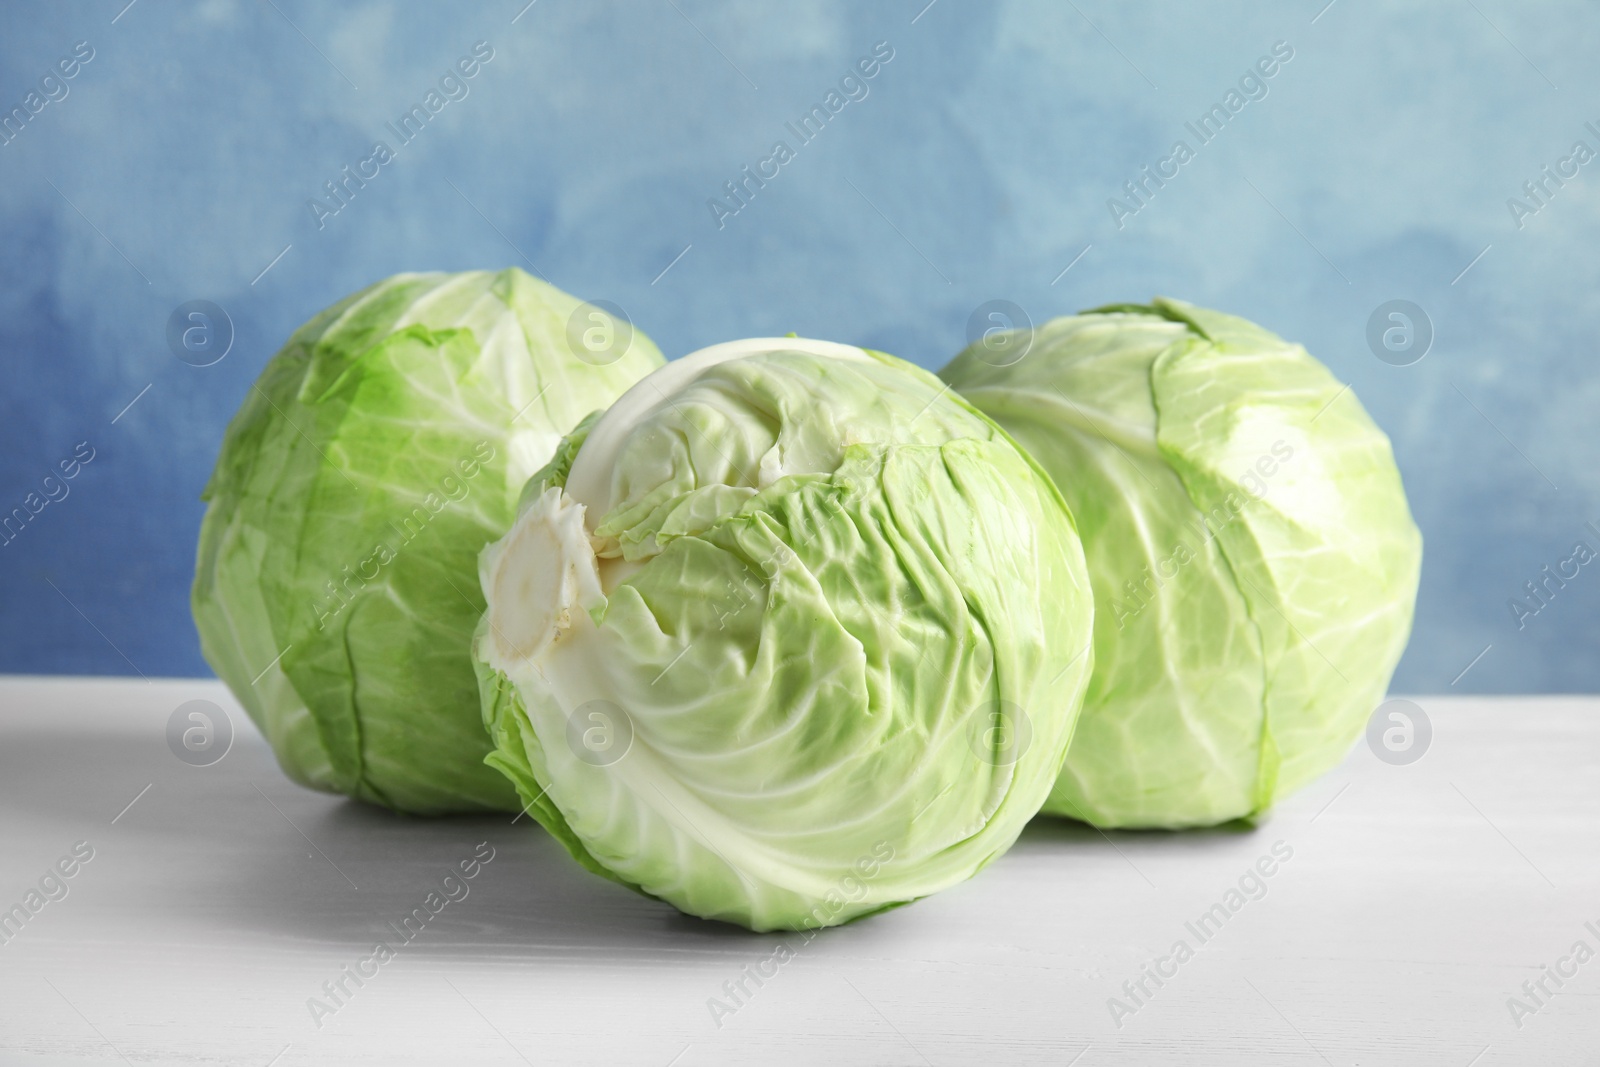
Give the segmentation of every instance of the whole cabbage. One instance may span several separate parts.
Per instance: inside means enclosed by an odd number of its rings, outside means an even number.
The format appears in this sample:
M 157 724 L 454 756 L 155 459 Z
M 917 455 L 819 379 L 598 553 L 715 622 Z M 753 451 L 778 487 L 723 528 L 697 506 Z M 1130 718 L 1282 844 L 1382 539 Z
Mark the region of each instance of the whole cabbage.
M 1095 593 L 1095 666 L 1075 739 L 1046 810 L 1107 827 L 1185 827 L 1252 816 L 1340 761 L 1378 703 L 1408 639 L 1422 552 L 1388 441 L 1348 389 L 1305 351 L 1242 319 L 1159 298 L 1149 306 L 1118 305 L 975 343 L 941 372 L 941 376 L 1024 445 L 1055 480 L 1078 520 Z
M 589 869 L 691 912 L 761 930 L 825 927 L 910 901 L 968 878 L 1008 847 L 1051 790 L 1068 743 L 1090 664 L 1091 593 L 1072 519 L 1046 476 L 996 427 L 928 373 L 876 351 L 794 338 L 732 342 L 668 363 L 569 438 L 527 489 L 514 527 L 482 554 L 481 581 L 489 607 L 476 643 L 494 762 L 516 785 L 531 813 Z
M 663 362 L 653 344 L 629 325 L 513 268 L 502 272 L 398 274 L 336 304 L 299 329 L 265 368 L 229 427 L 208 487 L 191 602 L 203 653 L 270 741 L 285 772 L 303 784 L 420 814 L 519 807 L 506 780 L 482 762 L 489 749 L 479 711 L 469 640 L 484 606 L 475 578 L 477 552 L 510 526 L 520 488 L 550 458 L 563 433 Z

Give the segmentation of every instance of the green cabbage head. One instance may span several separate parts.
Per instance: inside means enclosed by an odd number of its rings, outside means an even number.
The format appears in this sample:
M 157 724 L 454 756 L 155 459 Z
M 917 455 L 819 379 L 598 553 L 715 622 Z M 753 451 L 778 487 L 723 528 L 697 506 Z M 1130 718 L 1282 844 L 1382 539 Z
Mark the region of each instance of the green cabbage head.
M 482 555 L 480 578 L 489 607 L 478 637 L 486 721 L 496 744 L 490 760 L 513 780 L 532 814 L 589 869 L 692 913 L 761 930 L 830 926 L 913 900 L 968 878 L 1005 850 L 1044 801 L 1061 766 L 1090 666 L 1092 595 L 1072 518 L 1046 476 L 1004 434 L 930 374 L 877 351 L 793 338 L 730 342 L 667 364 L 566 440 L 551 465 L 529 483 L 514 527 Z
M 1305 350 L 1241 319 L 1158 298 L 1151 306 L 1115 306 L 1048 322 L 1030 333 L 979 341 L 956 358 L 940 375 L 1026 447 L 1053 478 L 1078 519 L 1095 594 L 1095 666 L 1073 747 L 1045 810 L 1106 827 L 1186 827 L 1252 816 L 1341 761 L 1381 698 L 1411 630 L 1422 542 L 1411 517 L 1389 442 L 1350 392 Z
M 518 808 L 514 791 L 482 760 L 489 750 L 480 715 L 469 641 L 484 605 L 476 580 L 477 552 L 511 525 L 521 485 L 549 460 L 562 435 L 663 362 L 650 340 L 600 310 L 514 269 L 500 272 L 409 274 L 389 278 L 317 315 L 270 360 L 229 427 L 208 488 L 191 603 L 204 655 L 269 740 L 285 772 L 303 784 L 416 813 Z

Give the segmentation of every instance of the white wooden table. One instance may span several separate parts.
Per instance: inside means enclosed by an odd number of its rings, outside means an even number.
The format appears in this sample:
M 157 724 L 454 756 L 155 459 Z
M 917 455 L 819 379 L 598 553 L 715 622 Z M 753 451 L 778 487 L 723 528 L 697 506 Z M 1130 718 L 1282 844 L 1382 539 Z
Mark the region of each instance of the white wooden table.
M 1255 832 L 1107 834 L 1059 821 L 1035 822 L 1012 851 L 972 882 L 907 908 L 790 944 L 795 958 L 770 964 L 781 938 L 694 920 L 586 874 L 535 826 L 503 817 L 420 821 L 299 789 L 281 775 L 264 743 L 218 683 L 0 679 L 0 910 L 23 903 L 62 859 L 73 872 L 0 949 L 0 1064 L 514 1064 L 1136 1064 L 1581 1064 L 1600 1057 L 1600 957 L 1577 963 L 1574 942 L 1600 953 L 1600 701 L 1590 698 L 1417 698 L 1435 727 L 1427 756 L 1410 766 L 1387 766 L 1361 744 L 1338 770 L 1285 803 Z M 230 752 L 213 766 L 186 766 L 169 749 L 165 730 L 174 708 L 196 698 L 226 707 L 238 731 Z M 406 944 L 392 930 L 483 842 L 494 857 Z M 1293 857 L 1277 864 L 1259 900 L 1227 895 L 1276 842 Z M 1187 925 L 1232 898 L 1245 900 L 1203 943 Z M 400 945 L 392 960 L 362 964 L 379 939 Z M 1551 993 L 1533 1000 L 1521 985 L 1542 979 Z M 1557 986 L 1545 966 L 1577 972 Z M 1193 957 L 1164 959 L 1181 939 Z M 323 987 L 344 978 L 337 1004 Z M 357 987 L 344 967 L 372 973 Z

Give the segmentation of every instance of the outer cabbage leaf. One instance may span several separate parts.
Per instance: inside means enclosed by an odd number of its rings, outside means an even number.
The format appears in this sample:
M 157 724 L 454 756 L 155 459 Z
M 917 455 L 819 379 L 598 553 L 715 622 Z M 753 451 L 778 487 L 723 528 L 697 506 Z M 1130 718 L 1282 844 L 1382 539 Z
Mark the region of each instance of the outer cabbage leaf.
M 286 773 L 303 784 L 418 814 L 517 808 L 504 779 L 481 762 L 490 748 L 481 724 L 469 639 L 484 606 L 475 578 L 477 552 L 511 525 L 520 488 L 549 458 L 560 437 L 588 412 L 605 405 L 663 361 L 648 339 L 636 332 L 616 359 L 573 350 L 568 322 L 627 330 L 568 295 L 515 269 L 507 271 L 397 275 L 343 301 L 303 326 L 268 364 L 230 425 L 207 491 L 192 602 L 203 653 L 268 738 Z
M 1079 521 L 1096 596 L 1096 666 L 1073 747 L 1045 810 L 1106 826 L 1182 828 L 1253 816 L 1340 761 L 1382 695 L 1409 635 L 1422 551 L 1387 440 L 1349 391 L 1303 350 L 1243 320 L 1164 299 L 1150 306 L 1122 305 L 1048 322 L 1035 330 L 1025 356 L 1008 367 L 985 363 L 989 348 L 973 347 L 940 374 L 1022 443 L 1052 475 Z

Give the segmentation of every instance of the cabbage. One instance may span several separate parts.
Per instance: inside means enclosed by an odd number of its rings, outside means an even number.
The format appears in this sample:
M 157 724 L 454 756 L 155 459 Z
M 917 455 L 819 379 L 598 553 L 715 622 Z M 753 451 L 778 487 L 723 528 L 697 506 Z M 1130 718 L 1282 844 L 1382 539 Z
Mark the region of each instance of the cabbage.
M 513 781 L 531 813 L 589 869 L 689 912 L 762 930 L 830 926 L 913 900 L 970 877 L 1010 845 L 1051 789 L 1071 735 L 1090 663 L 1092 596 L 1072 519 L 1045 475 L 995 427 L 931 375 L 882 353 L 798 338 L 722 344 L 666 365 L 565 441 L 551 465 L 529 483 L 514 527 L 483 553 L 479 575 L 489 607 L 476 642 L 493 763 Z
M 1078 519 L 1095 592 L 1095 665 L 1075 740 L 1045 810 L 1106 827 L 1185 827 L 1252 816 L 1336 764 L 1363 730 L 1407 642 L 1422 550 L 1387 439 L 1349 391 L 1309 354 L 1247 321 L 1168 300 L 1148 306 L 1116 306 L 1048 322 L 1028 335 L 986 339 L 959 355 L 940 375 L 1022 444 L 1052 476 Z
M 510 527 L 522 483 L 548 461 L 562 434 L 663 362 L 649 340 L 598 310 L 515 269 L 498 273 L 408 274 L 387 279 L 317 315 L 268 363 L 228 430 L 208 487 L 191 603 L 204 654 L 271 743 L 285 772 L 303 784 L 418 814 L 519 807 L 504 777 L 482 763 L 489 750 L 479 711 L 469 640 L 484 605 L 474 577 L 478 550 Z

